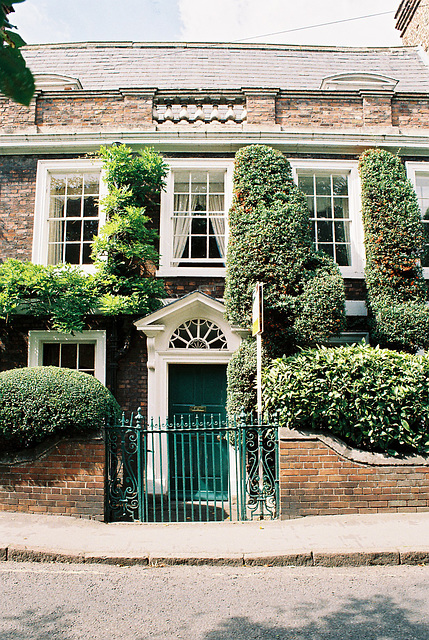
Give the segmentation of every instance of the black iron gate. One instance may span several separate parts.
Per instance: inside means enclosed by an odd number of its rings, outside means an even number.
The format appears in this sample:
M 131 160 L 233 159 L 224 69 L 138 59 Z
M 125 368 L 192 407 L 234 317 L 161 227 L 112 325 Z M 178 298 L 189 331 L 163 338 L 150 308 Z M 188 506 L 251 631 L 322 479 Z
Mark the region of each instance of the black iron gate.
M 187 415 L 172 423 L 158 421 L 147 424 L 140 410 L 127 421 L 123 417 L 121 423 L 106 426 L 106 454 L 107 470 L 106 521 L 168 522 L 272 519 L 278 516 L 279 496 L 278 467 L 278 424 L 267 421 L 262 424 L 253 424 L 242 414 L 238 420 L 224 421 L 217 415 Z

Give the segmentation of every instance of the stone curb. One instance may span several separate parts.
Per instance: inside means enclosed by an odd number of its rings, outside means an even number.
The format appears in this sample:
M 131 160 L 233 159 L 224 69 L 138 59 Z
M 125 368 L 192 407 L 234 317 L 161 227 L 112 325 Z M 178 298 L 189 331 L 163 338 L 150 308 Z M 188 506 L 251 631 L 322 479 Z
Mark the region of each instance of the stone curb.
M 115 553 L 75 553 L 65 551 L 15 545 L 11 545 L 7 547 L 0 547 L 0 561 L 70 563 L 115 565 L 124 566 L 145 566 L 156 567 L 185 565 L 190 566 L 260 566 L 335 567 L 384 566 L 429 564 L 429 550 L 385 551 L 358 551 L 352 552 L 342 551 L 338 552 L 330 551 L 275 553 L 216 554 L 212 555 L 204 553 L 195 554 L 179 553 L 172 555 L 160 553 L 148 553 L 125 556 Z

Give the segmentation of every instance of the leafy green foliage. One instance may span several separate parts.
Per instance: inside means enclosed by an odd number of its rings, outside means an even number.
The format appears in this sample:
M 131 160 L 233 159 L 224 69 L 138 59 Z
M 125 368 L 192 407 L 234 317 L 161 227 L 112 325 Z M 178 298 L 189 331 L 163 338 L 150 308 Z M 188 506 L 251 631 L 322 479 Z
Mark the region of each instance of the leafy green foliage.
M 149 228 L 151 218 L 147 216 L 144 204 L 153 211 L 159 203 L 159 194 L 164 184 L 167 168 L 160 155 L 149 149 L 145 149 L 135 156 L 125 144 L 108 148 L 102 147 L 99 153 L 104 162 L 109 193 L 102 203 L 105 209 L 107 222 L 93 243 L 93 256 L 97 271 L 95 279 L 97 287 L 101 294 L 100 309 L 105 313 L 148 313 L 159 307 L 159 299 L 166 295 L 162 281 L 154 278 L 154 272 L 159 258 L 155 245 L 158 236 L 155 231 Z
M 120 408 L 110 392 L 94 377 L 84 373 L 55 367 L 37 367 L 31 368 L 16 369 L 0 373 L 0 444 L 3 450 L 13 451 L 32 446 L 53 435 L 70 436 L 88 433 L 102 428 L 106 421 L 119 416 Z
M 136 158 L 128 147 L 121 145 L 110 149 L 102 148 L 101 155 L 105 162 L 110 191 L 102 204 L 106 211 L 107 222 L 93 242 L 93 254 L 96 271 L 94 275 L 84 274 L 79 268 L 68 265 L 45 266 L 9 260 L 0 265 L 0 318 L 6 319 L 18 312 L 47 318 L 49 328 L 70 333 L 83 330 L 87 315 L 96 311 L 105 315 L 146 314 L 158 308 L 165 293 L 163 282 L 154 277 L 158 256 L 155 246 L 157 234 L 149 228 L 150 218 L 146 216 L 144 207 L 136 204 L 147 197 L 149 206 L 154 206 L 156 194 L 160 193 L 167 168 L 160 156 L 150 149 L 143 150 Z
M 19 312 L 49 318 L 49 327 L 59 331 L 69 332 L 80 331 L 84 328 L 84 317 L 92 311 L 97 301 L 93 278 L 86 276 L 79 269 L 69 265 L 51 266 L 46 267 L 16 260 L 9 260 L 0 265 L 0 317 L 7 320 L 9 316 Z
M 340 332 L 345 325 L 345 299 L 343 281 L 339 269 L 329 257 L 314 250 L 310 229 L 309 216 L 305 197 L 294 183 L 290 165 L 281 153 L 261 144 L 242 148 L 236 155 L 233 203 L 229 213 L 229 234 L 225 299 L 228 320 L 233 324 L 250 327 L 251 321 L 252 293 L 257 282 L 264 283 L 265 332 L 263 338 L 267 358 L 294 353 L 298 347 L 315 345 Z M 250 396 L 244 404 L 249 405 Z M 243 394 L 237 389 L 238 397 Z
M 362 344 L 335 348 L 320 347 L 303 351 L 296 355 L 274 361 L 264 376 L 264 397 L 269 411 L 279 410 L 281 424 L 288 427 L 326 431 L 338 436 L 352 446 L 372 451 L 386 452 L 392 455 L 412 453 L 429 453 L 429 358 L 372 347 Z
M 383 346 L 412 352 L 429 346 L 429 310 L 426 306 L 426 287 L 420 264 L 423 248 L 423 230 L 417 198 L 411 183 L 407 178 L 405 168 L 398 157 L 381 150 L 367 150 L 360 158 L 359 167 L 362 184 L 362 205 L 367 266 L 366 275 L 369 308 L 371 315 L 371 340 Z
M 31 72 L 27 67 L 19 48 L 25 45 L 23 39 L 14 31 L 15 27 L 11 25 L 7 16 L 13 10 L 12 5 L 25 1 L 23 0 L 5 0 L 4 4 L 0 4 L 0 91 L 5 95 L 13 100 L 26 106 L 29 105 L 34 94 L 35 88 L 34 79 Z
M 159 204 L 159 195 L 164 186 L 168 168 L 160 155 L 150 148 L 146 147 L 134 154 L 130 148 L 125 145 L 114 145 L 110 147 L 101 147 L 99 153 L 100 157 L 104 161 L 106 182 L 109 190 L 109 194 L 120 193 L 131 194 L 131 200 L 127 203 L 136 207 L 144 207 L 147 215 L 151 218 L 155 217 Z M 108 198 L 104 201 L 108 209 L 113 210 Z
M 243 340 L 238 350 L 230 358 L 227 369 L 227 413 L 231 416 L 238 416 L 243 409 L 249 415 L 254 411 L 255 405 L 254 399 L 256 380 L 256 342 L 252 339 Z

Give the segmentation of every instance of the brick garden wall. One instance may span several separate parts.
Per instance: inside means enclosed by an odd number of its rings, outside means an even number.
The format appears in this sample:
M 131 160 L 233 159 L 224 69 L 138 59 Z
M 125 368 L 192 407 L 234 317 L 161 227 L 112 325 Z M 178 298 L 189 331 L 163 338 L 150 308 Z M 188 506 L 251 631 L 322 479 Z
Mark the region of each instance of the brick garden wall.
M 299 432 L 282 429 L 280 436 L 280 518 L 285 519 L 309 515 L 325 515 L 386 512 L 406 512 L 429 511 L 429 458 L 420 457 L 401 459 L 390 458 L 381 454 L 371 454 L 351 449 L 335 439 L 316 434 L 304 435 Z
M 17 511 L 31 513 L 80 516 L 100 520 L 104 520 L 104 479 L 105 459 L 104 442 L 102 437 L 83 440 L 62 440 L 44 452 L 36 449 L 32 457 L 17 459 L 11 463 L 0 460 L 0 511 Z

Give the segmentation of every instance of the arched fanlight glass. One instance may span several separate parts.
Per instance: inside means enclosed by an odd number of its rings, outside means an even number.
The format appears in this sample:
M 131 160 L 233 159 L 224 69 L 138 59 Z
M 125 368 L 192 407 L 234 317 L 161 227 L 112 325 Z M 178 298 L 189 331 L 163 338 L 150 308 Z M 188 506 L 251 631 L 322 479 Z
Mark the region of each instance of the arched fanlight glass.
M 202 319 L 192 319 L 179 326 L 173 333 L 170 340 L 169 347 L 175 349 L 199 349 L 222 350 L 227 349 L 227 340 L 221 329 L 214 323 L 208 320 Z

